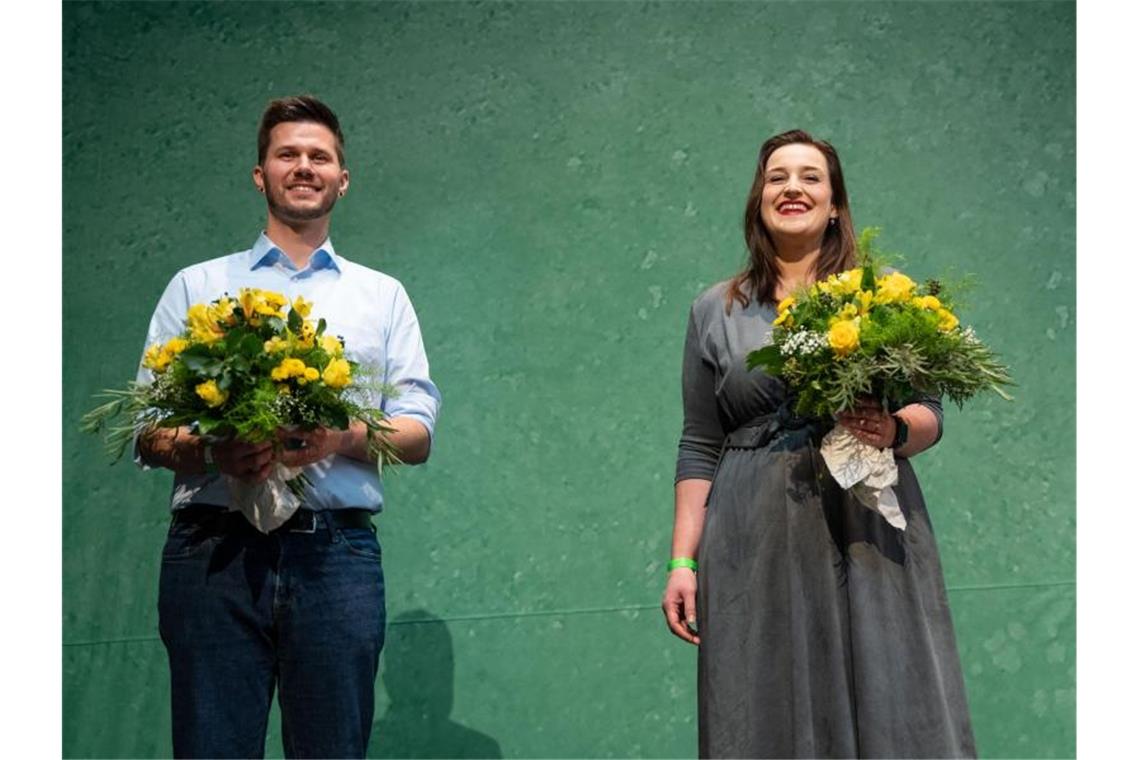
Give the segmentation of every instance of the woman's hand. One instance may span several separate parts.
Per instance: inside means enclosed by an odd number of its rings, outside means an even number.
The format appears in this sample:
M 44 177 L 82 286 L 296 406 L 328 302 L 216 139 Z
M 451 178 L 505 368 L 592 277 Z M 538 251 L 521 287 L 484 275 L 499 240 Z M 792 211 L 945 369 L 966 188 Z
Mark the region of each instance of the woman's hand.
M 670 631 L 680 638 L 695 645 L 700 643 L 699 636 L 695 633 L 697 625 L 696 612 L 697 581 L 695 572 L 689 568 L 679 567 L 670 572 L 664 594 L 662 608 Z
M 884 409 L 878 401 L 869 397 L 859 397 L 853 410 L 840 412 L 837 416 L 839 422 L 861 441 L 880 449 L 889 448 L 894 441 L 897 423 L 893 416 Z

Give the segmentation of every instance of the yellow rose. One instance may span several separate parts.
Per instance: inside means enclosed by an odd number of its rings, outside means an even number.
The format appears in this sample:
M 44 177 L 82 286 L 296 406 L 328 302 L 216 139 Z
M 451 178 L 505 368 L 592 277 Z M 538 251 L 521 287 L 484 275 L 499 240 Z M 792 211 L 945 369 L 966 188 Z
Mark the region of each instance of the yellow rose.
M 877 282 L 877 292 L 875 298 L 876 303 L 900 303 L 908 301 L 916 284 L 910 278 L 899 272 L 893 272 L 880 278 Z
M 941 308 L 936 311 L 939 320 L 938 329 L 943 332 L 948 332 L 954 329 L 960 322 L 951 311 Z
M 194 387 L 197 394 L 210 408 L 215 408 L 225 403 L 228 397 L 228 392 L 220 390 L 214 380 L 208 380 Z
M 302 374 L 298 379 L 298 384 L 303 385 L 308 382 L 316 381 L 320 377 L 320 373 L 315 367 L 305 367 L 305 368 Z
M 321 336 L 321 346 L 327 354 L 333 357 L 340 356 L 343 352 L 343 346 L 341 342 L 337 337 L 326 333 Z
M 177 337 L 169 340 L 164 346 L 164 350 L 172 356 L 172 357 L 180 353 L 188 347 L 189 343 L 188 341 L 182 338 Z
M 310 314 L 313 303 L 305 300 L 302 296 L 297 296 L 294 300 L 292 306 L 292 310 L 298 313 L 303 318 L 307 318 Z
M 937 311 L 942 308 L 942 306 L 938 298 L 932 295 L 927 295 L 925 296 L 917 296 L 911 299 L 911 303 L 915 306 L 924 309 Z
M 306 367 L 302 360 L 294 358 L 286 358 L 276 367 L 271 370 L 271 378 L 275 381 L 282 381 L 287 380 L 292 377 L 300 377 L 304 376 Z
M 830 279 L 835 278 L 835 286 L 832 288 L 839 294 L 843 295 L 854 294 L 858 292 L 862 283 L 863 270 L 859 267 L 842 272 L 838 275 L 832 275 Z
M 148 348 L 144 354 L 143 362 L 143 366 L 156 372 L 161 372 L 165 370 L 169 364 L 172 358 L 170 353 L 160 344 L 156 343 Z
M 351 368 L 347 360 L 343 359 L 333 359 L 327 366 L 324 371 L 322 378 L 325 384 L 333 388 L 342 388 L 348 385 L 351 381 Z
M 288 349 L 288 341 L 278 336 L 274 336 L 263 343 L 264 352 L 271 354 L 281 352 Z
M 844 356 L 855 350 L 859 344 L 859 328 L 856 322 L 852 320 L 838 320 L 828 330 L 828 342 L 837 355 Z

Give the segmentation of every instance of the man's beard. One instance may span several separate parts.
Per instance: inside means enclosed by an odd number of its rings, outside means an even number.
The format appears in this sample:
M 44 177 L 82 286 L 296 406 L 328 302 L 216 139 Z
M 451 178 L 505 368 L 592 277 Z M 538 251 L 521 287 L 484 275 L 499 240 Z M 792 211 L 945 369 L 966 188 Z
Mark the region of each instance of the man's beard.
M 319 219 L 329 214 L 338 200 L 338 195 L 333 193 L 326 195 L 316 207 L 295 208 L 284 201 L 284 193 L 280 191 L 266 179 L 266 197 L 270 212 L 279 219 L 288 222 L 301 222 Z

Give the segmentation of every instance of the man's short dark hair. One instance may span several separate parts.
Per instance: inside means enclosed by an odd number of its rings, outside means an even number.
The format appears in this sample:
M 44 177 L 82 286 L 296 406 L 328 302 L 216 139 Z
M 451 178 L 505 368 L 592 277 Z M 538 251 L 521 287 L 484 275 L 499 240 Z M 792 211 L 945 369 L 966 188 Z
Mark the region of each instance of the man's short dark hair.
M 336 146 L 338 161 L 344 166 L 344 139 L 337 116 L 328 106 L 314 96 L 302 95 L 275 99 L 268 104 L 262 116 L 258 132 L 258 165 L 263 165 L 268 149 L 272 129 L 279 124 L 289 122 L 310 122 L 323 125 L 336 135 Z

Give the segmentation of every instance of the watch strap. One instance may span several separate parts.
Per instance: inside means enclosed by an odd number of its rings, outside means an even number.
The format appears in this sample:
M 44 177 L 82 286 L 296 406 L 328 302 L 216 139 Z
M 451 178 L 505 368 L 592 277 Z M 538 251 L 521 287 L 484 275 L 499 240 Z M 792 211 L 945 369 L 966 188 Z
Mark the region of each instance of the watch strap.
M 896 428 L 894 438 L 891 444 L 891 448 L 897 448 L 903 445 L 907 442 L 909 433 L 909 427 L 903 418 L 897 414 L 892 414 L 896 424 Z
M 214 457 L 212 444 L 208 442 L 203 442 L 203 458 L 205 465 L 206 472 L 210 474 L 215 474 L 219 472 L 219 470 Z

